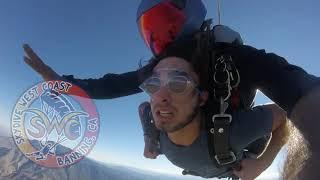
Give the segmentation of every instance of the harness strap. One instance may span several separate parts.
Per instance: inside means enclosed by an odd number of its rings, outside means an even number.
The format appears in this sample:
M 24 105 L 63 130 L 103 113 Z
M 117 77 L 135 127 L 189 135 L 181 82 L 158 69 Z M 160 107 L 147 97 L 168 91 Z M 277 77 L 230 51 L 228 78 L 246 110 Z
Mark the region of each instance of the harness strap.
M 213 133 L 214 145 L 215 155 L 214 157 L 218 164 L 222 166 L 225 165 L 235 162 L 237 159 L 233 151 L 230 150 L 229 143 L 230 126 L 232 119 L 231 115 L 227 114 L 217 114 L 212 117 L 213 125 L 214 132 Z
M 238 87 L 240 80 L 239 74 L 236 68 L 233 64 L 231 56 L 221 55 L 211 66 L 211 71 L 213 74 L 213 83 L 211 83 L 211 89 L 213 89 L 215 99 L 220 105 L 218 112 L 212 116 L 209 120 L 208 127 L 208 143 L 209 153 L 211 158 L 214 163 L 220 167 L 228 165 L 228 166 L 232 167 L 237 165 L 237 158 L 235 153 L 231 149 L 229 140 L 230 134 L 230 127 L 232 120 L 231 114 L 224 113 L 229 106 L 229 103 L 233 105 L 231 101 L 231 95 L 232 89 Z

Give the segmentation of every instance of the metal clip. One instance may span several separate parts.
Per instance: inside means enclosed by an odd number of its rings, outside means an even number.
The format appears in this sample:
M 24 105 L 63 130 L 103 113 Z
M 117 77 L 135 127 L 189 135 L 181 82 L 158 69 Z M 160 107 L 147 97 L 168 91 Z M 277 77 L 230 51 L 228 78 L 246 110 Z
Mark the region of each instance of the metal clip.
M 224 114 L 227 109 L 229 105 L 228 103 L 224 101 L 226 99 L 220 98 L 220 114 Z

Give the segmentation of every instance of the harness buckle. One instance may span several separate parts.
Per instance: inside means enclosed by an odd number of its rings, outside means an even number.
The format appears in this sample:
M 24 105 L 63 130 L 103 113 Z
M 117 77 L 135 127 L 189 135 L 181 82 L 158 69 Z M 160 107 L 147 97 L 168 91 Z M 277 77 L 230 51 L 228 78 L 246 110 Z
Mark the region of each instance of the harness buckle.
M 229 125 L 232 121 L 232 116 L 229 114 L 216 114 L 212 116 L 212 121 L 214 124 L 215 126 L 215 124 L 224 125 Z
M 215 155 L 215 158 L 218 164 L 222 166 L 225 165 L 230 164 L 236 162 L 237 159 L 234 153 L 235 152 L 229 151 L 228 153 L 224 154 Z

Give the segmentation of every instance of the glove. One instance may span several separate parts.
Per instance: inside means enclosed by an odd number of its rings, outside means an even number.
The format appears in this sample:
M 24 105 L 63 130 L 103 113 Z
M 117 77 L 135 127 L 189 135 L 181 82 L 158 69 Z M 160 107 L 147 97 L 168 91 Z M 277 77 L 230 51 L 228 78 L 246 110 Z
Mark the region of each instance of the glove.
M 142 127 L 144 134 L 144 139 L 145 143 L 144 154 L 145 157 L 153 159 L 159 154 L 160 154 L 159 133 L 160 133 L 158 129 L 155 126 L 153 122 L 153 120 L 151 112 L 151 108 L 149 102 L 145 102 L 139 105 L 139 115 Z

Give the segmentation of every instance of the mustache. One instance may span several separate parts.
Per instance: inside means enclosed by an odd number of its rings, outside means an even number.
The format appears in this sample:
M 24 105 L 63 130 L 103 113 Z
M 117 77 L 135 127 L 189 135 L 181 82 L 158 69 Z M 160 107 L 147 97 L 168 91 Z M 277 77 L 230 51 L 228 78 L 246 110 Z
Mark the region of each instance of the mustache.
M 162 104 L 156 103 L 158 104 L 151 105 L 153 110 L 162 109 L 169 109 L 175 111 L 177 111 L 177 109 L 173 106 L 169 104 Z

